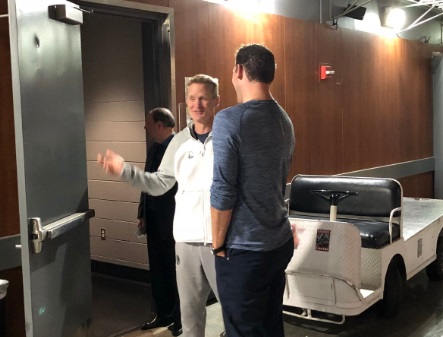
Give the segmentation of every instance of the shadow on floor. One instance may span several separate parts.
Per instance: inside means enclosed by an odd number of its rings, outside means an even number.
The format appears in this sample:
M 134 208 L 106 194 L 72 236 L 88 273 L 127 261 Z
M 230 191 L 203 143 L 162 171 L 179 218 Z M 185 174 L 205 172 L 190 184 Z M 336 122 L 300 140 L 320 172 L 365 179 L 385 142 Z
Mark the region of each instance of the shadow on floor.
M 149 320 L 151 313 L 151 305 L 152 301 L 151 290 L 149 283 L 131 280 L 103 274 L 99 273 L 92 273 L 92 280 L 93 301 L 92 316 L 92 322 L 90 326 L 88 337 L 136 337 L 140 336 L 147 337 L 151 336 L 162 337 L 169 337 L 173 335 L 165 328 L 161 328 L 150 331 L 139 331 L 140 324 Z M 212 337 L 219 336 L 224 330 L 220 306 L 215 299 L 212 293 L 208 300 L 206 337 Z
M 443 337 L 443 282 L 430 282 L 424 270 L 405 284 L 402 307 L 397 317 L 390 319 L 383 319 L 379 317 L 375 306 L 358 316 L 348 317 L 343 325 L 334 325 L 308 321 L 285 315 L 285 331 L 286 337 L 388 337 Z M 138 331 L 139 325 L 148 319 L 151 311 L 151 290 L 149 284 L 106 276 L 93 273 L 93 317 L 90 337 L 98 337 L 123 336 L 132 337 L 141 336 L 146 337 L 150 336 L 167 337 L 172 336 L 166 329 L 147 332 Z M 223 330 L 221 310 L 218 302 L 208 306 L 206 337 L 217 337 Z
M 149 319 L 151 312 L 151 289 L 149 284 L 96 273 L 92 273 L 92 297 L 93 301 L 92 310 L 92 320 L 90 328 L 90 337 L 103 337 L 118 336 L 125 332 L 131 331 L 138 328 L 141 323 Z

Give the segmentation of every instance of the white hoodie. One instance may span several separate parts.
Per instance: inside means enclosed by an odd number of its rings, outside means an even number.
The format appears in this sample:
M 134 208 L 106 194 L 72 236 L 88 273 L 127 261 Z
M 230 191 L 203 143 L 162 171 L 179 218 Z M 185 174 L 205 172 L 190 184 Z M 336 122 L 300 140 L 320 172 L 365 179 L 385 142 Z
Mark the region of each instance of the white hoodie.
M 125 163 L 121 177 L 150 195 L 156 196 L 164 194 L 178 182 L 178 190 L 175 197 L 176 203 L 173 230 L 175 242 L 188 242 L 210 244 L 212 240 L 212 235 L 210 209 L 210 190 L 213 174 L 213 157 L 212 134 L 210 133 L 204 144 L 197 139 L 193 131 L 192 122 L 186 128 L 173 137 L 167 148 L 157 172 L 153 173 L 145 172 L 135 166 Z

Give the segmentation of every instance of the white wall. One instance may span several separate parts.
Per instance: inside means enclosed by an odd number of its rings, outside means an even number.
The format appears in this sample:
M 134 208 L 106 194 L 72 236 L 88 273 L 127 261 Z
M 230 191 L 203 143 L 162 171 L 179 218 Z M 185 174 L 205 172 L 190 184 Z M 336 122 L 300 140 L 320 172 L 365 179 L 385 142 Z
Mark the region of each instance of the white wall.
M 97 14 L 85 15 L 85 22 L 82 28 L 83 70 L 84 82 L 88 181 L 90 207 L 96 210 L 96 216 L 90 221 L 91 259 L 140 268 L 147 268 L 147 256 L 146 239 L 140 239 L 136 237 L 138 203 L 140 191 L 104 173 L 96 163 L 97 152 L 103 152 L 109 148 L 121 154 L 127 161 L 132 162 L 143 168 L 146 154 L 144 123 L 144 104 L 141 39 L 141 30 L 140 23 L 133 19 Z M 106 240 L 101 239 L 101 229 L 105 230 Z

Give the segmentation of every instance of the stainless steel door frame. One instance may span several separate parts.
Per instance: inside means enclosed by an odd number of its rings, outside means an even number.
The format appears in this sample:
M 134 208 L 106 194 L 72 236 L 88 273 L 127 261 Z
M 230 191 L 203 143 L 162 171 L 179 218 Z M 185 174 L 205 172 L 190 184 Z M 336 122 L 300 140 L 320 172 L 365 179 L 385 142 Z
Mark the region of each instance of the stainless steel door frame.
M 434 53 L 432 62 L 433 74 L 433 111 L 434 115 L 433 124 L 433 142 L 435 162 L 434 185 L 434 198 L 443 199 L 443 54 L 439 53 Z
M 175 39 L 174 12 L 174 8 L 145 4 L 139 2 L 123 0 L 72 0 L 83 8 L 90 9 L 95 12 L 99 13 L 124 16 L 143 19 L 156 20 L 161 27 L 161 37 L 158 39 L 161 44 L 160 48 L 161 57 L 155 61 L 161 63 L 156 66 L 160 69 L 160 77 L 155 80 L 159 82 L 157 90 L 161 92 L 161 97 L 156 106 L 165 106 L 170 108 L 177 121 L 179 120 L 178 109 L 176 101 Z M 155 97 L 149 97 L 149 100 L 155 100 Z

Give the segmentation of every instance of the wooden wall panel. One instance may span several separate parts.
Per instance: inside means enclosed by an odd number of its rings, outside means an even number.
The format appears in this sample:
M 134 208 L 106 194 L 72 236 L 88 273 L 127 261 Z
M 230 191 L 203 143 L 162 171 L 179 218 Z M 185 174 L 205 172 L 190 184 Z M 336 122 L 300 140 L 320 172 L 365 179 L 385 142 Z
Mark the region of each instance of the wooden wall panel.
M 9 28 L 7 19 L 0 19 L 0 156 L 2 159 L 2 168 L 0 172 L 0 237 L 18 234 L 20 231 L 18 211 L 18 200 L 17 181 L 16 166 L 15 147 L 14 124 L 11 75 L 11 70 L 9 40 Z M 5 1 L 3 0 L 0 7 L 1 13 L 5 13 L 6 9 L 4 5 Z
M 414 41 L 403 41 L 405 48 L 402 67 L 404 88 L 405 92 L 404 99 L 404 109 L 402 112 L 402 130 L 407 130 L 407 132 L 403 132 L 401 138 L 401 154 L 403 159 L 410 160 L 429 157 L 433 155 L 433 148 L 432 144 L 433 140 L 432 132 L 433 114 L 432 87 L 431 85 L 432 81 L 431 62 L 432 52 L 430 48 L 420 42 Z
M 401 120 L 404 116 L 404 95 L 401 64 L 399 62 L 403 56 L 402 41 L 398 39 L 387 40 L 374 35 L 344 29 L 344 48 L 343 55 L 345 64 L 343 105 L 344 149 L 345 171 L 349 171 L 394 163 L 401 161 L 400 153 L 401 141 L 402 126 Z
M 277 68 L 276 77 L 271 89 L 275 99 L 283 106 L 285 105 L 285 98 L 284 33 L 284 19 L 280 17 L 268 15 L 262 15 L 246 16 L 241 13 L 235 13 L 230 9 L 223 6 L 213 4 L 209 4 L 209 8 L 208 16 L 211 23 L 211 28 L 209 32 L 209 39 L 211 42 L 211 46 L 210 50 L 212 54 L 208 67 L 209 74 L 216 76 L 220 82 L 220 88 L 221 102 L 219 110 L 237 104 L 235 91 L 232 85 L 232 72 L 235 61 L 235 52 L 242 44 L 255 43 L 263 44 L 272 50 L 276 57 Z
M 169 6 L 174 8 L 175 13 L 175 50 L 177 103 L 184 102 L 184 78 L 201 73 L 208 73 L 208 64 L 213 61 L 213 54 L 211 50 L 216 42 L 209 39 L 208 3 L 200 0 L 169 0 Z
M 309 144 L 311 156 L 310 165 L 307 169 L 311 173 L 332 174 L 338 172 L 343 172 L 342 124 L 342 109 L 341 104 L 343 93 L 342 79 L 343 77 L 342 52 L 343 34 L 341 30 L 337 30 L 325 25 L 315 24 L 315 58 L 316 62 L 315 67 L 316 75 L 318 76 L 320 64 L 328 63 L 335 72 L 332 78 L 320 81 L 317 76 L 318 81 L 314 93 L 314 100 L 311 102 L 312 114 L 315 121 L 312 126 L 307 132 L 312 133 L 315 137 L 314 141 Z
M 5 279 L 10 282 L 7 293 L 7 295 L 4 299 L 5 307 L 5 319 L 7 323 L 5 327 L 5 336 L 10 337 L 26 337 L 24 311 L 23 288 L 22 271 L 21 267 L 16 267 L 18 268 L 0 271 L 0 279 Z
M 314 25 L 306 22 L 287 19 L 285 21 L 285 70 L 286 85 L 285 89 L 286 93 L 286 110 L 293 122 L 296 136 L 296 142 L 295 151 L 292 168 L 289 174 L 289 180 L 297 173 L 304 173 L 309 172 L 310 167 L 315 166 L 315 152 L 313 154 L 309 145 L 316 139 L 316 135 L 308 130 L 315 128 L 315 122 L 312 116 L 311 104 L 315 99 L 315 88 L 318 84 L 318 75 L 316 72 L 316 64 L 315 60 L 312 56 L 315 51 L 315 32 Z
M 373 107 L 365 103 L 374 99 L 374 94 L 371 93 L 373 77 L 373 66 L 371 60 L 373 49 L 371 45 L 369 36 L 362 36 L 350 31 L 344 31 L 345 36 L 343 50 L 345 57 L 343 61 L 345 67 L 343 75 L 343 79 L 346 84 L 346 88 L 343 93 L 343 107 L 344 113 L 343 120 L 343 124 L 346 131 L 343 135 L 344 160 L 347 171 L 352 171 L 365 166 L 368 160 L 367 158 L 373 151 L 373 137 L 362 137 L 367 134 L 368 128 L 372 130 L 376 129 L 373 124 Z M 362 55 L 367 55 L 368 59 L 361 60 Z M 356 71 L 356 67 L 360 70 Z M 363 39 L 361 43 L 359 41 Z
M 231 74 L 235 49 L 242 43 L 263 42 L 273 50 L 277 59 L 277 75 L 272 90 L 275 97 L 288 112 L 294 123 L 297 140 L 295 157 L 290 176 L 297 173 L 314 174 L 332 174 L 424 158 L 432 155 L 432 115 L 430 58 L 432 50 L 442 51 L 443 47 L 427 45 L 420 42 L 388 38 L 365 32 L 343 29 L 336 30 L 324 25 L 271 15 L 262 15 L 260 21 L 252 17 L 247 18 L 222 6 L 199 0 L 169 0 L 168 5 L 174 8 L 176 39 L 177 102 L 183 102 L 184 77 L 199 72 L 206 72 L 220 79 L 221 108 L 236 104 L 236 96 L 231 84 Z M 318 78 L 319 62 L 329 63 L 336 72 L 332 79 L 320 82 Z M 143 0 L 152 4 L 157 0 Z
M 125 0 L 123 1 L 137 2 L 152 5 L 167 7 L 169 7 L 169 0 Z
M 235 61 L 235 51 L 241 44 L 254 42 L 254 23 L 249 20 L 243 20 L 237 16 L 228 8 L 214 4 L 209 5 L 208 19 L 211 24 L 211 28 L 209 32 L 209 39 L 211 42 L 210 53 L 211 51 L 211 60 L 208 65 L 208 72 L 219 79 L 219 85 L 221 101 L 220 106 L 218 110 L 237 104 L 236 94 L 232 84 L 232 73 Z
M 298 173 L 321 174 L 330 174 L 342 170 L 342 111 L 340 98 L 342 94 L 342 78 L 343 74 L 341 61 L 342 33 L 325 26 L 290 19 L 286 19 L 286 49 L 285 53 L 286 65 L 286 109 L 292 118 L 296 134 L 296 149 L 290 177 Z M 319 64 L 330 64 L 336 72 L 333 78 L 323 81 L 319 79 Z
M 287 73 L 285 52 L 286 54 L 285 31 L 285 23 L 286 21 L 284 17 L 273 15 L 261 15 L 258 22 L 254 27 L 254 43 L 259 43 L 263 44 L 272 51 L 275 57 L 276 66 L 277 66 L 274 80 L 271 86 L 271 92 L 275 100 L 277 100 L 282 107 L 286 109 L 286 75 Z
M 401 184 L 403 188 L 403 195 L 406 197 L 429 198 L 434 198 L 434 172 L 428 172 L 421 174 L 412 176 L 398 179 Z

